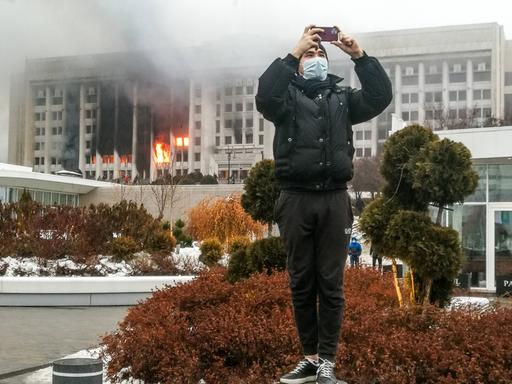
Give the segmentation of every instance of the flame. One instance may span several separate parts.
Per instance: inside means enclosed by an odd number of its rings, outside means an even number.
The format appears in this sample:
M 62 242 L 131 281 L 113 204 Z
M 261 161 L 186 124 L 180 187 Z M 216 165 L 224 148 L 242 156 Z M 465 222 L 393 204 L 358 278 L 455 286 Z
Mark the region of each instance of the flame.
M 155 162 L 158 164 L 170 163 L 170 155 L 169 146 L 163 143 L 156 143 L 155 145 L 154 158 Z

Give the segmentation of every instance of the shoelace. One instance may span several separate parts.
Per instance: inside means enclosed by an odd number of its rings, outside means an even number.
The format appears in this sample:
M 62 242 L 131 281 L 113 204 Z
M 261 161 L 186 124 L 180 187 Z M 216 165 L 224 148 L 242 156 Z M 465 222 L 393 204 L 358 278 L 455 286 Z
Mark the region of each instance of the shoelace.
M 332 377 L 335 364 L 327 360 L 325 360 L 320 364 L 319 368 L 318 373 L 319 371 L 319 377 L 329 377 L 327 378 Z
M 307 360 L 304 360 L 300 361 L 293 371 L 290 373 L 299 373 L 302 369 L 306 368 L 309 363 L 309 361 Z

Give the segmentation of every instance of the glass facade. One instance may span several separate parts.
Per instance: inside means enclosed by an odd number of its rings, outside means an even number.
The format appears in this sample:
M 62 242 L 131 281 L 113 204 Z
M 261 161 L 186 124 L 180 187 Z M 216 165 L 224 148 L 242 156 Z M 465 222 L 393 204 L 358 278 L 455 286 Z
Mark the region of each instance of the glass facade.
M 489 279 L 512 275 L 512 164 L 484 164 L 474 166 L 479 175 L 479 181 L 476 191 L 465 199 L 464 204 L 455 205 L 448 214 L 448 224 L 459 232 L 462 246 L 464 259 L 462 273 L 467 273 L 471 287 L 489 289 L 495 286 L 495 281 L 487 281 Z M 488 265 L 493 265 L 492 270 L 488 271 Z M 487 245 L 487 240 L 493 244 Z
M 79 206 L 79 194 L 70 194 L 58 192 L 47 191 L 34 189 L 16 188 L 6 188 L 6 197 L 5 202 L 18 202 L 24 190 L 26 190 L 31 196 L 33 200 L 38 202 L 44 205 L 67 205 L 75 207 Z

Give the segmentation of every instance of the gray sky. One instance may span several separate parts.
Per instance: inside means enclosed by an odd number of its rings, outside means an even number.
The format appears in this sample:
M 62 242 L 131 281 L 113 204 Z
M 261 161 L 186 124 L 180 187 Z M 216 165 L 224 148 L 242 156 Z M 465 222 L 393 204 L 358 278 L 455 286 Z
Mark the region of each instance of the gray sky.
M 407 0 L 361 0 L 357 1 L 323 0 L 138 0 L 0 0 L 0 161 L 6 161 L 7 149 L 9 82 L 10 73 L 23 71 L 24 58 L 45 57 L 127 50 L 141 48 L 148 49 L 166 46 L 192 46 L 230 36 L 261 36 L 262 40 L 268 39 L 270 46 L 277 35 L 281 41 L 289 39 L 291 49 L 300 36 L 304 26 L 311 23 L 319 25 L 338 25 L 349 33 L 390 30 L 410 28 L 489 22 L 497 22 L 504 26 L 506 37 L 512 40 L 512 7 L 506 0 L 430 0 L 422 2 Z

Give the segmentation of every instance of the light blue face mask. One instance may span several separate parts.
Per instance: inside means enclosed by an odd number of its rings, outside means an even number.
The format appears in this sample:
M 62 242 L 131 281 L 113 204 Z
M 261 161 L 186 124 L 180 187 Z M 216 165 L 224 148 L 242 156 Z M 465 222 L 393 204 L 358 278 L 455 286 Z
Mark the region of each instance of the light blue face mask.
M 306 79 L 312 79 L 325 80 L 327 77 L 328 67 L 328 63 L 326 58 L 316 56 L 310 59 L 307 59 L 303 64 L 304 72 L 303 77 Z

